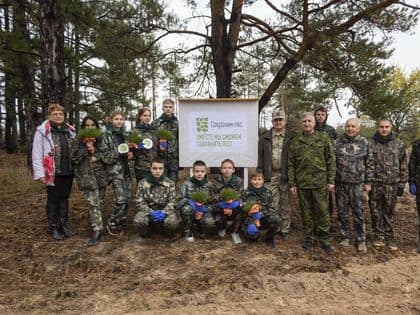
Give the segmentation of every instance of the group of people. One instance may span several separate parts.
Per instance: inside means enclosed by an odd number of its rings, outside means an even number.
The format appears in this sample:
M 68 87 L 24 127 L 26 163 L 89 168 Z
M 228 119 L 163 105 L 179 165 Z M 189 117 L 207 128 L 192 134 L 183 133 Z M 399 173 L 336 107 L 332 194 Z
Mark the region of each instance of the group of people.
M 54 240 L 61 240 L 72 235 L 68 227 L 68 202 L 74 176 L 88 202 L 92 233 L 88 243 L 93 245 L 100 241 L 105 230 L 113 236 L 125 231 L 132 184 L 131 174 L 135 175 L 137 185 L 135 197 L 137 212 L 132 221 L 141 238 L 147 238 L 153 230 L 171 234 L 182 230 L 188 243 L 213 230 L 221 237 L 230 234 L 235 245 L 241 243 L 243 238 L 250 240 L 262 239 L 269 247 L 274 247 L 274 238 L 277 233 L 284 241 L 289 241 L 290 225 L 290 195 L 298 197 L 304 236 L 302 247 L 306 250 L 312 249 L 318 241 L 322 249 L 329 255 L 333 252 L 330 240 L 330 216 L 336 200 L 339 230 L 341 237 L 340 246 L 352 246 L 348 211 L 352 210 L 356 245 L 358 252 L 366 252 L 366 227 L 362 203 L 368 198 L 372 221 L 372 246 L 397 250 L 394 232 L 394 221 L 397 196 L 401 196 L 408 180 L 410 193 L 416 196 L 417 211 L 420 212 L 420 140 L 414 142 L 409 162 L 405 144 L 397 138 L 388 119 L 377 120 L 377 132 L 368 140 L 360 135 L 360 120 L 352 117 L 345 122 L 344 134 L 337 138 L 334 128 L 326 124 L 327 110 L 323 107 L 317 108 L 314 113 L 303 113 L 300 120 L 302 132 L 295 133 L 288 128 L 284 110 L 274 110 L 272 117 L 273 127 L 259 136 L 258 149 L 258 168 L 250 173 L 248 187 L 244 190 L 243 180 L 235 174 L 235 163 L 227 157 L 220 165 L 220 174 L 210 181 L 205 162 L 198 160 L 192 166 L 192 176 L 176 189 L 178 174 L 178 121 L 174 113 L 174 101 L 166 98 L 162 106 L 163 114 L 151 123 L 151 110 L 145 107 L 139 110 L 134 132 L 137 136 L 127 134 L 124 127 L 125 117 L 121 111 L 110 113 L 104 132 L 100 132 L 98 121 L 94 117 L 86 116 L 83 120 L 77 138 L 74 128 L 64 122 L 64 108 L 58 104 L 49 104 L 48 119 L 37 128 L 34 139 L 32 156 L 35 179 L 41 181 L 47 188 L 47 215 L 49 232 Z M 108 184 L 112 184 L 114 196 L 111 214 L 105 225 L 102 220 L 105 191 Z M 420 226 L 417 250 L 420 253 Z

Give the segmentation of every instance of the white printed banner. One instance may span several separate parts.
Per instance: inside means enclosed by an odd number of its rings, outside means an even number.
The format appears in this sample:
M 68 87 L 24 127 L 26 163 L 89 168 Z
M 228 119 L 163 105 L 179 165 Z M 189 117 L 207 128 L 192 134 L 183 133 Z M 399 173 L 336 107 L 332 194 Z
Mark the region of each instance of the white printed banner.
M 218 100 L 180 100 L 179 107 L 179 113 L 180 129 L 179 133 L 180 143 L 180 166 L 185 167 L 190 167 L 195 160 L 204 160 L 208 166 L 215 167 L 220 166 L 220 162 L 226 158 L 232 159 L 238 167 L 255 167 L 257 163 L 258 131 L 258 107 L 257 100 L 226 99 Z

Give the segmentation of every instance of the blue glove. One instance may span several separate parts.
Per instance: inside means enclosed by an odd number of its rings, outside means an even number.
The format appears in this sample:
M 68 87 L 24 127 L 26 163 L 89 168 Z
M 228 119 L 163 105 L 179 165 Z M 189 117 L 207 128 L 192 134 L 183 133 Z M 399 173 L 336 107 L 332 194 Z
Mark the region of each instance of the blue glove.
M 255 235 L 255 234 L 259 233 L 259 231 L 255 224 L 253 223 L 251 223 L 247 225 L 247 234 L 251 235 Z
M 219 207 L 223 209 L 227 208 L 232 209 L 238 208 L 240 206 L 240 202 L 237 200 L 233 200 L 231 203 L 225 202 L 224 201 L 219 203 Z
M 254 219 L 252 220 L 259 220 L 264 216 L 259 212 L 255 213 L 254 213 L 250 216 Z
M 137 150 L 143 150 L 144 149 L 144 145 L 143 142 L 140 142 L 138 145 Z
M 149 213 L 151 220 L 155 223 L 163 222 L 167 215 L 167 213 L 161 210 L 153 210 L 149 212 Z
M 194 213 L 196 212 L 200 212 L 204 213 L 208 211 L 207 207 L 204 205 L 199 206 L 195 203 L 196 202 L 190 199 L 188 199 L 188 202 L 191 207 L 192 208 Z
M 159 144 L 160 148 L 164 150 L 168 149 L 169 144 L 168 141 L 161 141 L 163 142 L 159 142 Z
M 409 191 L 412 195 L 416 195 L 417 191 L 416 186 L 416 184 L 410 184 L 409 187 Z

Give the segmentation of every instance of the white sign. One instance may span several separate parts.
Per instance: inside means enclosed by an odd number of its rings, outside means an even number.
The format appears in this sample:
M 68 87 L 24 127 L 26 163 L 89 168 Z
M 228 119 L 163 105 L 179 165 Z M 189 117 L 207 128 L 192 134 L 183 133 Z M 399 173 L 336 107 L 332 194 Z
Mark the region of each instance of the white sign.
M 180 167 L 191 167 L 194 161 L 199 160 L 203 160 L 209 167 L 218 167 L 223 160 L 227 158 L 232 159 L 237 167 L 256 167 L 258 156 L 258 104 L 256 99 L 209 99 L 205 100 L 179 100 L 179 125 Z

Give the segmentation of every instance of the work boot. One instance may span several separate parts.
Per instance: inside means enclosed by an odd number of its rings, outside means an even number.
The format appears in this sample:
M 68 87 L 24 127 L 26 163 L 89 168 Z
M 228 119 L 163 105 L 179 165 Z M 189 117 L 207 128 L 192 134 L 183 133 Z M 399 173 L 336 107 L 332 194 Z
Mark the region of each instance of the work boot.
M 309 250 L 312 249 L 314 245 L 312 241 L 306 240 L 302 243 L 301 247 L 305 250 Z
M 399 249 L 398 248 L 395 241 L 393 240 L 387 240 L 386 244 L 387 248 L 391 251 L 395 251 Z
M 338 244 L 341 246 L 346 247 L 350 245 L 350 243 L 349 239 L 344 239 Z
M 68 238 L 72 236 L 73 236 L 72 232 L 69 230 L 66 223 L 64 223 L 63 225 L 62 223 L 61 229 L 64 236 Z
M 91 237 L 89 241 L 88 240 L 88 245 L 93 246 L 93 245 L 97 245 L 97 243 L 101 241 L 101 237 L 102 237 L 101 231 L 93 231 L 91 235 Z
M 64 235 L 56 228 L 54 228 L 50 233 L 52 238 L 55 240 L 60 241 L 60 240 L 64 240 Z
M 275 248 L 275 245 L 273 237 L 269 237 L 264 240 L 264 241 L 269 248 Z
M 375 239 L 372 243 L 373 246 L 379 248 L 385 247 L 385 243 L 383 239 L 379 238 L 377 239 Z
M 321 246 L 324 251 L 327 255 L 332 255 L 333 253 L 333 249 L 331 245 L 329 244 L 324 244 Z

